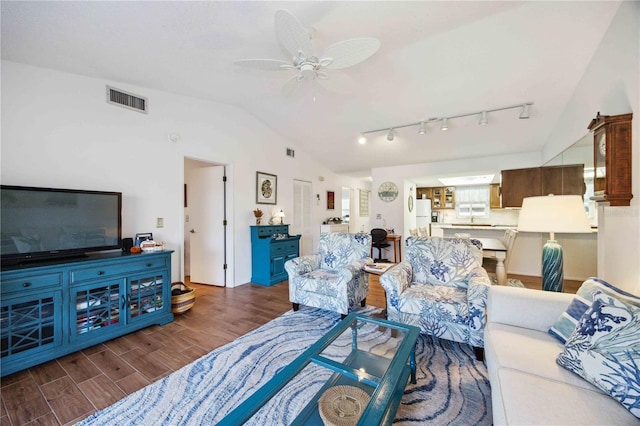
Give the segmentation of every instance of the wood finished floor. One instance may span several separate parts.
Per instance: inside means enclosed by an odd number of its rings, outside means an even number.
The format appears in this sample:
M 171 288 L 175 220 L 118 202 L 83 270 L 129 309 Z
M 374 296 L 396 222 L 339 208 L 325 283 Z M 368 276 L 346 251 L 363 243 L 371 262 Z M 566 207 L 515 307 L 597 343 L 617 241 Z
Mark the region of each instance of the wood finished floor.
M 288 297 L 288 285 L 286 281 L 271 287 L 248 284 L 233 288 L 224 288 L 195 284 L 197 298 L 194 307 L 186 313 L 176 315 L 174 322 L 163 326 L 153 326 L 2 378 L 1 383 L 0 425 L 61 425 L 72 424 L 165 376 L 211 351 L 264 324 L 291 309 Z M 367 305 L 385 307 L 384 292 L 376 276 L 371 276 Z M 528 288 L 541 288 L 540 277 L 509 276 L 521 279 Z M 575 292 L 579 284 L 570 284 L 565 287 L 565 292 Z

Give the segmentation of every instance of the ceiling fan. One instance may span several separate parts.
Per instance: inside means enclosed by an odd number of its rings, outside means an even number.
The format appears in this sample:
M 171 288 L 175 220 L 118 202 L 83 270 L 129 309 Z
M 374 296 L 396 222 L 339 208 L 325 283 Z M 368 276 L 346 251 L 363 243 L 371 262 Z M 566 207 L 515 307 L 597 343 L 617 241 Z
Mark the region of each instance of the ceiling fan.
M 275 14 L 275 30 L 277 39 L 281 47 L 292 56 L 291 62 L 274 59 L 252 59 L 238 60 L 233 63 L 237 65 L 249 68 L 274 71 L 283 70 L 297 72 L 288 79 L 283 88 L 283 94 L 288 95 L 292 94 L 299 82 L 311 80 L 320 82 L 325 88 L 333 90 L 339 87 L 348 87 L 349 76 L 332 71 L 329 75 L 325 70 L 339 70 L 353 66 L 371 57 L 380 48 L 380 41 L 374 38 L 357 38 L 345 40 L 328 46 L 321 55 L 314 56 L 310 33 L 295 17 L 285 10 L 278 10 Z M 330 74 L 336 84 L 331 84 Z

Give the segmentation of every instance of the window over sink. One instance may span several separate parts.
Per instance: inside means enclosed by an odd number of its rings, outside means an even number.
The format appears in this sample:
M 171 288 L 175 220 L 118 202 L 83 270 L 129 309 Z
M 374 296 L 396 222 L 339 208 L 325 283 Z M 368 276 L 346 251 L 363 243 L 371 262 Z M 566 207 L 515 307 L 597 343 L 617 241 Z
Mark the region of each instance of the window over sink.
M 456 187 L 456 209 L 457 217 L 462 218 L 489 217 L 490 196 L 489 185 L 483 185 L 481 186 L 468 186 Z

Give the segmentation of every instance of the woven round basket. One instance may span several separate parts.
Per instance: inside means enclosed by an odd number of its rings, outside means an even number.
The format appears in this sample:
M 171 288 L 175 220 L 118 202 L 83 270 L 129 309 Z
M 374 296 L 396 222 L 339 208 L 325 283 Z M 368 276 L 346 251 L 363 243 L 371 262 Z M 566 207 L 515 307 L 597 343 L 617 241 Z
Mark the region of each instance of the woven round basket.
M 334 386 L 325 391 L 318 401 L 319 413 L 321 418 L 326 426 L 349 426 L 356 425 L 362 413 L 369 402 L 370 396 L 364 390 L 357 387 L 344 385 Z
M 195 289 L 188 287 L 184 283 L 180 282 L 172 283 L 171 291 L 172 290 L 171 304 L 171 308 L 173 314 L 182 313 L 188 311 L 195 303 L 196 298 L 195 293 Z M 173 296 L 175 290 L 178 290 L 182 293 L 180 294 Z

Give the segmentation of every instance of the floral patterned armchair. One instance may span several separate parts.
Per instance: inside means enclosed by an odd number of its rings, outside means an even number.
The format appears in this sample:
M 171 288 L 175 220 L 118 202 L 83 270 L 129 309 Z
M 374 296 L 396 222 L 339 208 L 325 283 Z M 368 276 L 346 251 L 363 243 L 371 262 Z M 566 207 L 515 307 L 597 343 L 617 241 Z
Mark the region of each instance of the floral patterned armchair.
M 289 276 L 289 293 L 294 311 L 299 309 L 300 304 L 329 310 L 337 312 L 344 316 L 348 314 L 348 308 L 359 303 L 364 307 L 369 290 L 368 275 L 363 272 L 364 264 L 372 262 L 370 255 L 371 243 L 371 236 L 367 234 L 325 233 L 320 235 L 318 255 L 302 256 L 285 262 L 285 268 Z
M 422 333 L 445 339 L 469 344 L 473 347 L 477 357 L 482 360 L 484 343 L 484 330 L 486 322 L 486 304 L 488 292 L 491 282 L 486 271 L 482 267 L 482 251 L 468 239 L 408 237 L 404 261 L 390 269 L 380 277 L 380 282 L 387 294 L 387 319 L 420 327 Z

